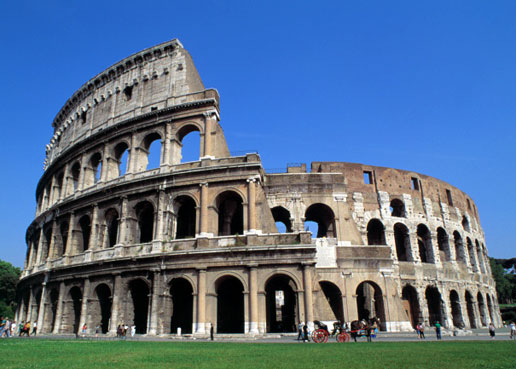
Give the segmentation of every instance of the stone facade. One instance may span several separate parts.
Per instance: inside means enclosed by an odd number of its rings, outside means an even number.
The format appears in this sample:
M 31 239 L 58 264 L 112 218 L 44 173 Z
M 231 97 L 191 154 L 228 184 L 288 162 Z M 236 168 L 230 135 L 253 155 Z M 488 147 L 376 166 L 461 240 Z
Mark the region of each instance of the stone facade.
M 176 39 L 130 56 L 87 82 L 68 100 L 53 122 L 54 135 L 46 149 L 45 171 L 36 189 L 37 206 L 36 217 L 26 232 L 27 256 L 18 289 L 17 320 L 37 321 L 41 333 L 76 333 L 85 323 L 91 333 L 97 325 L 106 333 L 114 334 L 118 324 L 136 324 L 137 332 L 154 335 L 181 332 L 204 336 L 213 325 L 215 332 L 257 334 L 272 332 L 293 332 L 298 321 L 348 321 L 378 316 L 384 331 L 410 330 L 418 321 L 430 325 L 439 320 L 447 327 L 482 327 L 492 321 L 499 326 L 501 321 L 483 233 L 474 201 L 460 190 L 440 180 L 413 172 L 351 163 L 314 162 L 309 173 L 305 165 L 289 166 L 285 173 L 265 173 L 258 154 L 230 156 L 220 123 L 218 91 L 205 89 L 189 54 Z M 182 163 L 183 137 L 195 132 L 199 135 L 199 160 Z M 149 154 L 158 145 L 159 164 L 150 168 Z

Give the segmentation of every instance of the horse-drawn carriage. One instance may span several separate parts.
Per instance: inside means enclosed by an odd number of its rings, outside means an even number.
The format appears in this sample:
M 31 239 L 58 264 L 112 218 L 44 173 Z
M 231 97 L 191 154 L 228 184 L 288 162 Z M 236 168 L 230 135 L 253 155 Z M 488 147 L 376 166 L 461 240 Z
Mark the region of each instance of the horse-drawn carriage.
M 314 324 L 316 327 L 312 333 L 312 340 L 316 343 L 326 343 L 330 337 L 335 337 L 337 342 L 343 343 L 348 341 L 349 343 L 350 337 L 356 342 L 358 337 L 366 336 L 369 343 L 375 335 L 376 330 L 379 325 L 379 320 L 375 317 L 368 320 L 358 320 L 352 321 L 349 328 L 345 325 L 344 327 L 340 321 L 338 321 L 333 323 L 333 330 L 330 332 L 326 324 L 316 320 Z

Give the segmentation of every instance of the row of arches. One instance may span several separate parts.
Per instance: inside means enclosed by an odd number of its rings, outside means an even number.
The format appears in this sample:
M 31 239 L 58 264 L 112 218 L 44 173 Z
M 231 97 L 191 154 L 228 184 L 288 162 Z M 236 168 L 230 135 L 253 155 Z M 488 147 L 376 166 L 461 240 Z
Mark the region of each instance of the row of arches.
M 164 163 L 164 147 L 165 133 L 160 130 L 156 130 L 141 137 L 139 142 L 130 137 L 118 141 L 105 147 L 99 148 L 86 156 L 74 161 L 51 179 L 38 198 L 38 211 L 45 210 L 61 199 L 72 194 L 79 189 L 85 189 L 101 181 L 108 181 L 129 173 L 136 173 L 157 168 Z M 201 147 L 200 128 L 196 125 L 191 124 L 181 127 L 172 141 L 175 147 L 173 156 L 170 160 L 173 165 L 185 162 L 199 160 Z
M 464 243 L 461 234 L 457 231 L 453 231 L 453 239 L 455 260 L 462 263 L 466 263 L 466 259 L 469 255 L 469 261 L 475 270 L 487 273 L 485 248 L 477 239 L 474 244 L 468 236 L 466 239 L 467 252 L 464 247 Z M 393 226 L 394 240 L 396 250 L 396 254 L 399 261 L 413 261 L 413 255 L 411 249 L 410 233 L 408 227 L 402 223 L 397 223 Z M 431 232 L 425 224 L 418 224 L 416 231 L 419 259 L 425 263 L 435 263 L 435 258 Z M 385 228 L 382 222 L 378 219 L 374 218 L 369 221 L 367 225 L 367 239 L 368 245 L 386 245 Z M 449 238 L 448 233 L 441 227 L 437 227 L 437 243 L 441 261 L 452 261 L 452 253 L 450 249 Z
M 332 209 L 327 205 L 320 203 L 316 203 L 311 205 L 307 208 L 303 219 L 305 230 L 311 231 L 314 237 L 320 238 L 324 237 L 331 238 L 337 238 L 335 215 Z M 276 206 L 271 209 L 272 214 L 278 230 L 280 233 L 293 232 L 293 219 L 289 211 L 285 208 L 281 206 Z
M 495 322 L 493 299 L 487 292 L 485 296 L 479 291 L 475 300 L 472 293 L 468 290 L 465 291 L 462 303 L 458 292 L 452 289 L 449 294 L 448 299 L 451 312 L 451 324 L 455 327 L 461 329 L 466 327 L 475 328 L 485 327 L 491 322 Z M 424 298 L 426 301 L 428 312 L 428 325 L 435 325 L 436 322 L 445 323 L 447 317 L 446 310 L 446 303 L 438 288 L 434 286 L 429 286 L 425 289 Z M 413 328 L 419 323 L 425 322 L 423 314 L 423 308 L 420 304 L 421 299 L 416 289 L 408 283 L 402 290 L 402 298 L 404 306 Z M 466 312 L 462 312 L 462 305 L 465 301 Z M 467 322 L 465 321 L 464 313 L 467 318 Z

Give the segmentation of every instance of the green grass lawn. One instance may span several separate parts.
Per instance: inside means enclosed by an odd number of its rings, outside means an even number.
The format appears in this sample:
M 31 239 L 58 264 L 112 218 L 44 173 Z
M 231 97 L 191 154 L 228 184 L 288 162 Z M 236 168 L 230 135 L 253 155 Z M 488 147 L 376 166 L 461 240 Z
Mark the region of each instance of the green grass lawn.
M 0 344 L 0 368 L 111 368 L 204 368 L 359 368 L 438 368 L 442 369 L 457 368 L 516 368 L 516 342 L 507 341 L 431 342 L 387 342 L 331 344 L 302 344 L 236 343 L 208 342 L 154 342 L 14 339 L 1 339 Z

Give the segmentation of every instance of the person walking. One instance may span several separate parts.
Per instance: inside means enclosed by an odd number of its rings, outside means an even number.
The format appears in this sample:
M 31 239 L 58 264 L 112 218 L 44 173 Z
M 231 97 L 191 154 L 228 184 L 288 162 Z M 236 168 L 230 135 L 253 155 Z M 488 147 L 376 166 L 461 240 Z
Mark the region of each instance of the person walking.
M 512 339 L 516 337 L 516 325 L 514 321 L 509 324 L 510 332 L 510 339 Z
M 303 342 L 309 342 L 308 332 L 308 328 L 307 324 L 304 324 L 303 327 Z
M 301 322 L 299 322 L 298 327 L 298 332 L 297 341 L 303 340 L 303 336 L 304 336 L 303 332 L 303 328 L 304 324 Z
M 133 324 L 131 327 L 131 337 L 134 337 L 136 330 L 136 326 Z
M 37 334 L 37 321 L 34 321 L 32 325 L 33 328 L 32 333 L 35 337 Z
M 420 339 L 425 339 L 424 331 L 424 327 L 422 323 L 419 323 L 417 326 L 418 335 Z
M 436 336 L 437 340 L 441 340 L 442 336 L 441 338 L 441 325 L 439 321 L 436 321 L 435 326 Z
M 495 327 L 493 323 L 491 321 L 488 328 L 489 332 L 489 333 L 492 339 L 495 339 Z

